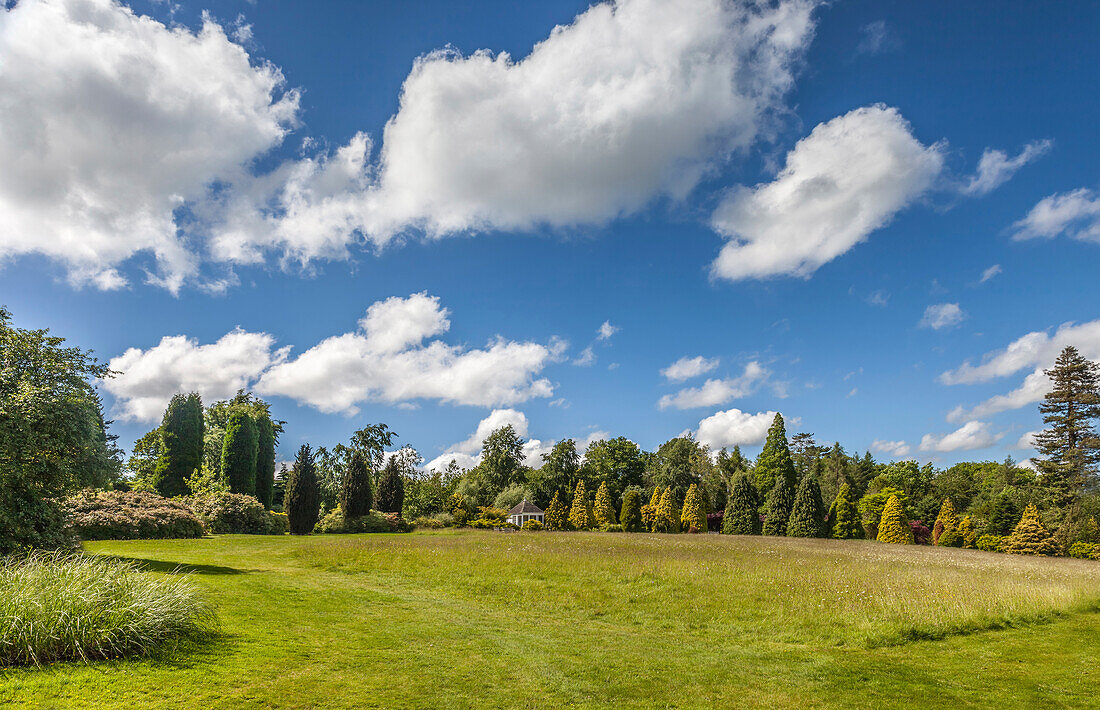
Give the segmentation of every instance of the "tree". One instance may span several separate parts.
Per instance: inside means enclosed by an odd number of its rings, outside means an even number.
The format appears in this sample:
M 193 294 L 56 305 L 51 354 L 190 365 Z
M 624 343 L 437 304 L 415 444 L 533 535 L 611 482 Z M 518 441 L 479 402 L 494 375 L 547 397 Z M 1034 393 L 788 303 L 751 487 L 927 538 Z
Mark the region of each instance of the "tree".
M 794 435 L 790 438 L 789 449 L 798 479 L 812 472 L 816 463 L 828 449 L 817 445 L 813 437 L 813 433 L 802 432 Z
M 1061 509 L 1066 509 L 1079 499 L 1085 487 L 1094 480 L 1100 457 L 1100 443 L 1093 426 L 1093 420 L 1100 416 L 1100 366 L 1084 357 L 1073 346 L 1067 346 L 1056 359 L 1054 367 L 1044 371 L 1051 382 L 1052 388 L 1039 406 L 1046 428 L 1034 437 L 1035 448 L 1042 456 L 1034 461 L 1041 474 L 1041 480 L 1053 505 Z
M 722 533 L 726 534 L 749 535 L 758 535 L 761 531 L 761 525 L 759 513 L 759 497 L 750 475 L 742 472 L 734 481 L 724 514 L 723 521 Z
M 340 495 L 340 506 L 346 520 L 363 516 L 369 513 L 373 505 L 373 494 L 370 473 L 362 453 L 357 451 L 352 454 L 341 484 Z
M 134 489 L 156 491 L 156 471 L 158 462 L 161 458 L 162 444 L 162 437 L 159 427 L 147 433 L 135 441 L 130 458 L 126 461 L 125 470 L 132 476 Z
M 202 467 L 204 433 L 203 406 L 199 395 L 193 392 L 187 395 L 177 394 L 172 397 L 164 414 L 160 430 L 162 442 L 155 475 L 157 492 L 166 497 L 173 497 L 188 494 L 186 480 Z
M 698 487 L 693 483 L 686 492 L 682 508 L 680 520 L 682 529 L 690 531 L 693 527 L 698 532 L 707 532 L 707 521 Z
M 273 423 L 268 415 L 262 415 L 256 419 L 257 441 L 256 484 L 255 482 L 256 497 L 266 508 L 271 509 L 273 501 L 273 490 L 275 470 L 275 436 Z
M 852 482 L 850 472 L 852 466 L 849 458 L 839 443 L 835 441 L 833 446 L 824 457 L 823 471 L 819 480 L 823 500 L 833 500 L 841 487 L 846 484 L 850 486 Z
M 889 486 L 877 491 L 868 493 L 861 498 L 857 504 L 865 531 L 869 539 L 876 539 L 878 532 L 878 526 L 882 517 L 882 513 L 890 497 L 897 497 L 904 508 L 908 500 L 904 491 Z
M 546 510 L 544 518 L 547 530 L 559 531 L 568 529 L 569 521 L 569 511 L 561 500 L 559 494 L 555 492 L 553 498 Z
M 958 531 L 959 519 L 951 498 L 945 498 L 943 502 L 933 528 L 933 546 L 958 547 L 963 543 Z
M 284 507 L 289 519 L 290 533 L 298 535 L 311 533 L 317 522 L 319 509 L 319 494 L 315 464 L 312 452 L 308 444 L 304 444 L 300 448 L 286 484 Z
M 765 510 L 765 519 L 763 525 L 763 534 L 771 536 L 786 536 L 787 528 L 794 501 L 795 492 L 789 477 L 785 475 L 781 475 L 776 478 L 775 484 L 768 495 Z
M 221 461 L 221 470 L 232 492 L 249 495 L 255 495 L 256 464 L 258 452 L 257 432 L 252 417 L 244 410 L 235 410 L 230 415 L 226 425 Z
M 606 482 L 602 482 L 598 490 L 595 498 L 594 511 L 595 522 L 598 527 L 602 527 L 614 524 L 617 522 L 608 487 Z
M 286 484 L 289 476 L 289 472 L 285 463 L 283 463 L 274 478 L 274 482 L 272 494 L 273 504 L 279 506 L 281 510 L 285 504 L 285 496 Z
M 789 491 L 793 492 L 794 488 L 797 483 L 796 473 L 786 437 L 783 416 L 777 412 L 769 429 L 764 447 L 754 467 L 755 482 L 758 490 L 763 495 L 768 495 L 776 485 L 779 479 L 785 479 Z
M 620 522 L 625 532 L 641 532 L 643 529 L 641 510 L 641 496 L 640 491 L 636 488 L 628 488 L 623 495 L 623 500 L 620 517 Z
M 554 444 L 548 453 L 542 455 L 543 466 L 529 476 L 529 482 L 533 491 L 536 503 L 542 504 L 557 494 L 566 499 L 573 492 L 579 479 L 580 459 L 574 439 L 564 439 Z
M 965 549 L 974 549 L 976 541 L 976 532 L 970 516 L 968 515 L 961 520 L 957 529 L 957 534 L 960 540 L 960 546 Z
M 484 441 L 482 449 L 482 459 L 478 466 L 490 489 L 493 497 L 502 490 L 513 483 L 524 483 L 526 478 L 523 449 L 524 441 L 510 424 L 493 431 Z
M 617 437 L 609 440 L 598 440 L 589 445 L 580 468 L 581 475 L 589 482 L 600 481 L 607 483 L 612 505 L 620 499 L 626 489 L 632 486 L 640 487 L 644 484 L 645 458 L 637 444 L 624 437 Z
M 207 406 L 204 412 L 204 445 L 203 464 L 219 479 L 225 478 L 221 469 L 221 456 L 224 445 L 224 436 L 229 417 L 233 411 L 243 411 L 249 414 L 255 422 L 261 417 L 266 415 L 272 422 L 274 444 L 278 444 L 279 436 L 283 433 L 285 422 L 272 418 L 270 404 L 241 389 L 231 399 L 216 401 Z
M 655 531 L 657 510 L 660 504 L 661 496 L 662 491 L 660 487 L 655 487 L 652 492 L 649 502 L 641 508 L 641 512 L 643 525 L 646 530 L 651 532 Z
M 671 487 L 664 489 L 654 515 L 654 531 L 665 533 L 680 533 L 680 518 L 676 514 L 676 508 Z
M 1020 520 L 1021 512 L 1016 503 L 1015 496 L 1005 487 L 995 498 L 990 519 L 990 532 L 997 535 L 1006 536 L 1010 534 Z
M 392 456 L 385 466 L 378 482 L 377 506 L 380 511 L 400 514 L 404 503 L 404 487 L 397 461 Z
M 787 535 L 791 537 L 822 537 L 824 517 L 823 503 L 821 499 L 821 494 L 816 475 L 811 474 L 804 477 L 800 483 L 796 494 L 787 527 Z
M 54 548 L 69 544 L 57 498 L 84 486 L 102 486 L 117 478 L 121 461 L 108 436 L 100 400 L 92 382 L 114 375 L 87 351 L 64 345 L 64 338 L 49 335 L 47 330 L 28 330 L 12 327 L 10 312 L 0 307 L 0 555 L 35 547 Z
M 651 460 L 646 474 L 649 484 L 672 489 L 674 498 L 680 499 L 691 485 L 700 483 L 713 467 L 708 451 L 689 435 L 670 440 L 661 445 Z
M 1034 504 L 1029 504 L 1025 509 L 1020 520 L 1009 537 L 1004 540 L 1003 547 L 1004 552 L 1011 554 L 1048 556 L 1057 554 L 1057 546 L 1052 535 L 1047 531 L 1040 520 L 1038 510 Z
M 585 530 L 589 528 L 588 502 L 583 479 L 577 482 L 569 514 L 569 522 L 572 528 L 578 530 Z
M 829 523 L 831 530 L 831 537 L 835 539 L 855 539 L 862 538 L 864 534 L 859 513 L 849 484 L 843 483 L 829 511 Z
M 912 529 L 904 513 L 904 509 L 900 500 L 897 495 L 891 495 L 883 509 L 882 516 L 878 528 L 878 541 L 882 542 L 900 544 L 914 544 Z

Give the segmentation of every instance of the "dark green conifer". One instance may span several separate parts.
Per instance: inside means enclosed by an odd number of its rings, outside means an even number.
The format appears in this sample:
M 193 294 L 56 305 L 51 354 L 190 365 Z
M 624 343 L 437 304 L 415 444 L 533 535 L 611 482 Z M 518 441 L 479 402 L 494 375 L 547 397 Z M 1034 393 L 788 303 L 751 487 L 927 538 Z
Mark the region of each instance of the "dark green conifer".
M 727 534 L 750 535 L 758 535 L 761 531 L 761 523 L 759 513 L 759 497 L 750 475 L 742 473 L 734 481 L 723 518 L 722 533 Z
M 301 445 L 286 484 L 284 509 L 288 516 L 290 530 L 292 534 L 310 534 L 317 522 L 320 500 L 320 495 L 314 459 L 309 445 Z
M 765 519 L 763 525 L 763 534 L 773 536 L 785 536 L 787 532 L 787 527 L 794 501 L 795 492 L 787 476 L 779 476 L 774 487 L 768 495 L 765 510 Z
M 173 396 L 164 414 L 161 429 L 161 445 L 155 471 L 156 488 L 159 493 L 167 497 L 187 495 L 186 480 L 202 467 L 204 427 L 202 400 L 196 392 L 187 395 L 177 394 Z
M 820 490 L 816 475 L 811 474 L 803 478 L 799 485 L 787 526 L 787 535 L 791 537 L 818 537 L 822 536 L 824 513 Z
M 630 488 L 624 493 L 620 517 L 620 522 L 625 532 L 641 532 L 643 528 L 641 512 L 641 496 L 639 491 L 635 488 Z
M 256 468 L 255 495 L 266 508 L 271 509 L 273 502 L 273 492 L 275 469 L 275 435 L 272 421 L 267 414 L 258 417 L 256 421 L 257 437 L 257 453 Z
M 230 414 L 226 426 L 221 459 L 221 471 L 232 492 L 249 495 L 255 495 L 256 476 L 256 465 L 258 450 L 257 432 L 253 419 L 246 411 L 236 410 Z
M 402 513 L 404 497 L 404 487 L 399 468 L 395 459 L 391 457 L 384 468 L 378 483 L 377 508 L 382 512 Z
M 1006 536 L 1012 533 L 1021 516 L 1021 511 L 1017 505 L 1014 497 L 1006 487 L 996 496 L 990 518 L 990 532 L 995 535 Z
M 786 436 L 783 416 L 777 413 L 769 430 L 763 450 L 757 460 L 754 469 L 756 487 L 761 495 L 768 495 L 780 479 L 785 479 L 792 495 L 797 481 L 795 469 Z
M 830 536 L 835 539 L 862 539 L 864 534 L 857 505 L 849 485 L 845 482 L 841 487 L 829 511 Z
M 365 460 L 359 451 L 354 451 L 351 456 L 341 484 L 340 497 L 340 506 L 345 516 L 345 520 L 362 516 L 369 513 L 373 504 L 373 494 L 370 473 Z

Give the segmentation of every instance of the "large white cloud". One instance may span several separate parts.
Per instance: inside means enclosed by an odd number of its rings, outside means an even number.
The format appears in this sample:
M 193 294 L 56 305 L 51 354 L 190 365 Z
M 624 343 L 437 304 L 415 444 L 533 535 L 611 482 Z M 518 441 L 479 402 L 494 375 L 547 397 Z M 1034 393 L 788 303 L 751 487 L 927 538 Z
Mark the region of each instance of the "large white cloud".
M 986 448 L 993 445 L 1002 435 L 993 433 L 988 423 L 976 420 L 968 422 L 956 430 L 946 434 L 927 434 L 922 437 L 919 450 L 945 453 Z
M 209 18 L 198 32 L 168 27 L 110 0 L 23 0 L 0 10 L 0 238 L 0 258 L 38 252 L 65 265 L 73 283 L 92 283 L 102 288 L 118 288 L 128 281 L 117 267 L 138 253 L 150 253 L 157 263 L 150 280 L 174 290 L 196 273 L 198 258 L 184 237 L 174 211 L 191 201 L 203 199 L 212 183 L 237 181 L 250 161 L 279 143 L 295 120 L 299 102 L 296 92 L 279 93 L 284 80 L 279 70 L 267 63 L 256 63 Z
M 1004 151 L 997 149 L 986 149 L 980 159 L 976 173 L 962 189 L 963 193 L 972 196 L 981 196 L 989 193 L 1009 180 L 1020 168 L 1046 154 L 1053 144 L 1050 140 L 1033 141 L 1026 145 L 1017 156 L 1010 158 Z
M 750 445 L 760 443 L 766 439 L 768 430 L 777 412 L 770 411 L 752 414 L 734 408 L 724 411 L 720 411 L 700 421 L 696 433 L 696 440 L 714 450 L 739 445 Z
M 711 267 L 713 276 L 735 280 L 780 275 L 808 276 L 822 265 L 843 254 L 889 222 L 894 215 L 928 190 L 942 170 L 944 157 L 940 145 L 925 146 L 912 135 L 909 124 L 896 109 L 877 105 L 857 109 L 817 126 L 788 153 L 785 166 L 771 183 L 735 188 L 721 201 L 712 218 L 713 227 L 730 238 Z
M 285 357 L 286 351 L 274 349 L 275 339 L 266 333 L 250 333 L 238 329 L 209 344 L 201 345 L 195 340 L 181 335 L 164 337 L 157 345 L 146 350 L 131 348 L 109 361 L 109 368 L 121 374 L 103 381 L 102 387 L 116 399 L 115 416 L 128 421 L 152 422 L 160 419 L 169 400 L 176 393 L 198 392 L 206 403 L 231 396 L 239 389 L 251 387 L 264 370 Z
M 750 395 L 771 373 L 755 360 L 747 364 L 741 375 L 735 377 L 719 379 L 709 379 L 699 387 L 682 389 L 674 394 L 662 396 L 658 403 L 659 408 L 664 409 L 671 407 L 679 409 L 686 409 L 721 405 L 735 399 Z
M 1033 207 L 1025 217 L 1014 224 L 1015 232 L 1013 237 L 1020 240 L 1034 238 L 1049 238 L 1064 234 L 1081 241 L 1100 241 L 1100 196 L 1095 191 L 1085 188 L 1069 192 L 1051 195 L 1043 199 Z

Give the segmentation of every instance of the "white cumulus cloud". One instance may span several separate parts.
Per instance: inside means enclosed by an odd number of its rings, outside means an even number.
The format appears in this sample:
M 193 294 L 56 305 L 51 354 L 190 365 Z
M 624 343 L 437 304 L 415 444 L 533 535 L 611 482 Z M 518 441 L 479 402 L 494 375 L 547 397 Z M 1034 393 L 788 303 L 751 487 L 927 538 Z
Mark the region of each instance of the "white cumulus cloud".
M 979 365 L 974 365 L 968 360 L 959 367 L 942 373 L 939 380 L 945 384 L 971 384 L 1008 376 L 1027 368 L 1052 366 L 1059 353 L 1067 346 L 1071 345 L 1077 348 L 1083 356 L 1093 360 L 1100 360 L 1100 319 L 1079 324 L 1065 322 L 1052 334 L 1045 331 L 1033 331 L 1022 336 L 1011 343 L 1004 349 L 987 353 Z
M 978 196 L 987 194 L 1006 182 L 1023 166 L 1046 154 L 1053 144 L 1050 140 L 1033 141 L 1026 145 L 1017 156 L 1011 158 L 1002 150 L 987 148 L 980 159 L 976 173 L 962 190 L 965 195 Z
M 765 440 L 770 426 L 777 412 L 770 411 L 752 414 L 734 408 L 724 411 L 720 411 L 700 421 L 696 433 L 696 440 L 714 450 L 739 445 L 750 445 L 759 443 Z
M 938 330 L 952 327 L 959 324 L 966 318 L 966 314 L 957 303 L 942 303 L 928 306 L 925 311 L 919 323 L 920 327 Z
M 660 374 L 670 381 L 679 382 L 699 376 L 715 369 L 719 364 L 719 358 L 709 359 L 699 355 L 691 358 L 684 356 L 661 370 Z
M 895 458 L 902 458 L 908 456 L 911 450 L 907 442 L 903 440 L 874 440 L 871 445 L 871 449 L 877 452 L 888 454 Z
M 1100 195 L 1086 187 L 1066 193 L 1054 194 L 1043 199 L 1034 206 L 1025 217 L 1014 224 L 1014 239 L 1021 240 L 1035 238 L 1050 238 L 1063 234 L 1082 241 L 1100 241 Z
M 712 216 L 713 227 L 730 239 L 712 265 L 712 275 L 733 280 L 778 275 L 808 276 L 822 265 L 843 254 L 889 222 L 894 215 L 928 190 L 941 172 L 944 161 L 941 146 L 925 146 L 912 135 L 909 124 L 896 109 L 877 105 L 857 109 L 817 126 L 788 153 L 785 166 L 772 182 L 732 190 L 721 202 Z
M 721 405 L 735 399 L 747 396 L 756 390 L 758 386 L 768 378 L 770 372 L 756 361 L 751 361 L 746 366 L 742 374 L 736 377 L 717 379 L 709 379 L 699 387 L 682 389 L 674 394 L 662 396 L 657 404 L 661 410 L 671 407 L 679 409 L 686 409 Z
M 922 437 L 919 450 L 943 453 L 987 448 L 1001 438 L 1001 434 L 992 434 L 989 423 L 975 420 L 968 422 L 953 432 L 938 435 L 932 434 L 926 434 Z

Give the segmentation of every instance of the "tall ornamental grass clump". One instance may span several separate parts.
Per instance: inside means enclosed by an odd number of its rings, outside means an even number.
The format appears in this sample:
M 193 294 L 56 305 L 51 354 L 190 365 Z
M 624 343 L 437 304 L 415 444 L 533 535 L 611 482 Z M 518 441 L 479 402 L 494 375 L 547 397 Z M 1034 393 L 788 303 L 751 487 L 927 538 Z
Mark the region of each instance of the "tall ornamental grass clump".
M 166 648 L 179 640 L 207 638 L 216 631 L 217 623 L 213 610 L 199 596 L 193 585 L 184 576 L 144 574 L 130 563 L 108 558 L 65 553 L 48 553 L 0 561 L 0 666 L 38 665 L 67 660 L 91 660 L 144 655 Z

